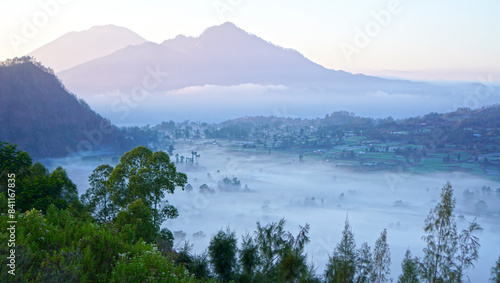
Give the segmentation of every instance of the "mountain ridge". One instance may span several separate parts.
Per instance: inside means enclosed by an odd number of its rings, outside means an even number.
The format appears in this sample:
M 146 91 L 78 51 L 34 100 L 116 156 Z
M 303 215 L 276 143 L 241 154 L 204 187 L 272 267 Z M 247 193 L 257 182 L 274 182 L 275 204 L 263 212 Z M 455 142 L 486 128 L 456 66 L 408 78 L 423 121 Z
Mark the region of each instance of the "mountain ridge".
M 89 29 L 82 31 L 75 31 L 67 33 L 61 36 L 45 45 L 38 48 L 29 53 L 28 55 L 34 57 L 45 65 L 53 69 L 57 72 L 76 66 L 94 59 L 108 55 L 127 46 L 146 42 L 148 41 L 136 33 L 126 28 L 113 25 L 105 25 L 101 26 L 95 26 Z
M 403 80 L 390 80 L 359 74 L 353 74 L 340 70 L 328 69 L 308 59 L 300 52 L 275 45 L 243 30 L 230 22 L 218 26 L 208 27 L 199 37 L 188 37 L 181 35 L 158 44 L 148 42 L 120 49 L 109 55 L 92 60 L 58 73 L 58 75 L 70 89 L 84 93 L 97 91 L 102 92 L 118 89 L 123 91 L 139 85 L 146 74 L 144 70 L 148 67 L 159 66 L 171 76 L 155 90 L 162 91 L 172 90 L 191 86 L 218 85 L 228 86 L 249 83 L 265 85 L 289 85 L 295 87 L 321 87 L 342 91 L 346 89 L 359 88 L 363 91 L 369 89 L 375 91 L 380 84 L 393 84 L 384 88 L 389 90 L 400 89 L 402 85 L 411 84 L 402 88 L 418 90 L 420 83 Z M 372 84 L 368 89 L 362 84 Z
M 115 126 L 95 112 L 81 99 L 68 92 L 64 86 L 51 71 L 29 57 L 15 59 L 0 65 L 0 120 L 2 124 L 0 131 L 0 140 L 18 145 L 20 149 L 24 150 L 36 157 L 53 157 L 104 149 L 111 147 L 120 148 L 126 144 L 124 136 Z

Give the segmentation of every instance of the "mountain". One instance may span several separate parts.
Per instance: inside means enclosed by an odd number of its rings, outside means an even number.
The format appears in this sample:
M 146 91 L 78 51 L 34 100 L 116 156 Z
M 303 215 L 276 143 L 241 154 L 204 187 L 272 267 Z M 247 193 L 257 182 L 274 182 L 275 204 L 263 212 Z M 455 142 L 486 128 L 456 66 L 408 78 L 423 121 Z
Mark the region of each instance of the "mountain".
M 93 27 L 87 30 L 79 32 L 70 32 L 39 48 L 31 52 L 29 55 L 34 57 L 45 65 L 53 69 L 57 72 L 64 70 L 94 59 L 108 55 L 129 45 L 141 44 L 147 41 L 132 31 L 128 29 L 111 25 Z
M 150 42 L 125 47 L 109 55 L 91 60 L 57 74 L 67 87 L 81 96 L 96 110 L 120 125 L 154 124 L 166 120 L 198 120 L 216 122 L 247 115 L 267 115 L 305 117 L 314 118 L 320 113 L 329 113 L 335 110 L 347 109 L 360 115 L 383 118 L 390 115 L 401 118 L 433 112 L 451 111 L 462 106 L 475 108 L 497 102 L 493 94 L 499 90 L 476 83 L 453 83 L 421 82 L 381 78 L 326 68 L 309 60 L 297 51 L 280 47 L 251 34 L 229 22 L 208 28 L 199 37 L 188 37 L 181 35 L 158 44 Z
M 215 85 L 227 86 L 245 84 L 270 85 L 282 85 L 301 88 L 319 88 L 332 89 L 340 92 L 348 90 L 370 90 L 375 91 L 382 88 L 387 91 L 393 90 L 418 92 L 429 85 L 399 80 L 389 80 L 363 75 L 356 75 L 346 72 L 327 69 L 309 60 L 295 50 L 282 48 L 247 32 L 228 22 L 221 25 L 208 28 L 198 37 L 187 37 L 180 35 L 161 44 L 147 42 L 139 45 L 129 46 L 114 53 L 82 64 L 58 73 L 58 75 L 69 88 L 80 93 L 100 92 L 118 89 L 124 91 L 143 84 L 143 80 L 149 76 L 153 70 L 164 75 L 155 87 L 155 91 L 179 89 L 192 86 Z
M 126 142 L 122 133 L 114 126 L 90 109 L 86 103 L 69 93 L 54 74 L 49 70 L 27 56 L 20 59 L 9 60 L 0 64 L 0 134 L 1 141 L 17 144 L 22 149 L 37 157 L 45 157 L 66 156 L 73 153 L 88 152 L 107 148 L 123 146 Z

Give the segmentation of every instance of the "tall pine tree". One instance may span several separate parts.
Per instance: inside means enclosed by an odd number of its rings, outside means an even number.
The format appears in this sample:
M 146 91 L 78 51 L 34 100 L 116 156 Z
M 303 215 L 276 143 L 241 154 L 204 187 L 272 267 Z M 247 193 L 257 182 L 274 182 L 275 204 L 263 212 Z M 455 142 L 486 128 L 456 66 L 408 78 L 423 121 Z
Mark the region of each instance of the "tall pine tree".
M 491 268 L 491 279 L 490 277 L 491 282 L 496 283 L 500 283 L 500 255 L 497 261 L 495 266 Z
M 403 273 L 399 276 L 398 281 L 398 283 L 419 283 L 419 273 L 417 260 L 416 258 L 412 258 L 411 251 L 407 249 L 404 257 L 402 263 L 402 271 Z
M 366 283 L 370 282 L 370 276 L 372 272 L 373 268 L 372 258 L 372 254 L 370 250 L 370 247 L 365 241 L 357 252 L 357 260 L 356 277 L 356 281 L 354 282 L 361 283 Z
M 325 278 L 326 282 L 337 282 L 341 283 L 354 282 L 354 279 L 356 271 L 356 265 L 357 259 L 356 250 L 356 246 L 353 233 L 349 223 L 348 219 L 346 218 L 344 230 L 343 229 L 341 242 L 339 243 L 335 249 L 332 257 L 330 257 L 325 274 Z
M 373 268 L 371 281 L 377 283 L 384 283 L 390 281 L 390 273 L 391 257 L 390 250 L 389 246 L 387 242 L 387 229 L 384 229 L 381 233 L 380 237 L 376 241 L 373 254 Z
M 478 259 L 479 239 L 475 234 L 483 229 L 474 221 L 458 236 L 454 212 L 456 201 L 453 195 L 452 185 L 448 182 L 443 188 L 441 194 L 441 201 L 430 212 L 425 222 L 424 230 L 428 234 L 422 238 L 427 244 L 424 250 L 424 256 L 423 261 L 419 264 L 422 270 L 421 279 L 431 283 L 438 282 L 460 282 L 464 275 L 464 271 L 473 265 L 473 262 Z

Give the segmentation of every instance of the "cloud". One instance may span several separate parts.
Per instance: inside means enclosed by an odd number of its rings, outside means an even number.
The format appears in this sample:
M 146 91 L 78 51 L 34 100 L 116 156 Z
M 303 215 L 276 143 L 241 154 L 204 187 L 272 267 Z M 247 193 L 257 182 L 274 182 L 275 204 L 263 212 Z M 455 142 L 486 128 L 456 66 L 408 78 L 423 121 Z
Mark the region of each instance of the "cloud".
M 165 94 L 170 95 L 188 95 L 208 93 L 236 93 L 234 92 L 243 93 L 260 93 L 271 90 L 287 90 L 288 87 L 281 85 L 264 85 L 249 83 L 245 83 L 247 84 L 243 84 L 228 86 L 214 85 L 192 86 L 187 87 L 170 91 L 166 91 Z

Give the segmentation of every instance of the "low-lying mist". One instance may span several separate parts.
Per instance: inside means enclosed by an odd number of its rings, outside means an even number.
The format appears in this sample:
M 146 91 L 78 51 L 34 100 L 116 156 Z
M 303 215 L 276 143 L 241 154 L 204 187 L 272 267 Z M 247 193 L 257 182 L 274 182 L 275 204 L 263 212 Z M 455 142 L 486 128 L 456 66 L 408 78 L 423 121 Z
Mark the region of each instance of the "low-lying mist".
M 404 93 L 393 93 L 377 90 L 367 93 L 358 93 L 348 90 L 344 92 L 310 88 L 306 89 L 297 89 L 284 86 L 245 84 L 234 86 L 216 86 L 210 85 L 195 87 L 190 87 L 173 91 L 142 94 L 123 92 L 119 91 L 96 95 L 86 95 L 85 99 L 94 110 L 108 118 L 117 125 L 143 125 L 148 124 L 155 125 L 161 123 L 167 116 L 169 120 L 180 121 L 188 120 L 195 121 L 218 122 L 243 116 L 265 116 L 314 118 L 323 117 L 327 113 L 346 109 L 360 116 L 379 118 L 385 118 L 389 116 L 396 118 L 404 118 L 427 114 L 431 112 L 446 112 L 453 111 L 458 107 L 467 107 L 476 108 L 498 102 L 498 95 L 487 92 L 481 91 L 479 96 L 472 90 L 469 95 L 461 93 L 453 97 L 447 96 L 437 93 L 431 93 L 427 95 Z
M 278 152 L 243 152 L 225 144 L 202 141 L 196 143 L 176 143 L 174 154 L 190 156 L 192 150 L 201 155 L 197 164 L 177 164 L 178 170 L 187 174 L 189 184 L 194 188 L 191 192 L 178 190 L 172 195 L 168 195 L 168 200 L 179 210 L 179 218 L 164 222 L 163 226 L 175 233 L 177 248 L 181 248 L 186 240 L 193 245 L 193 252 L 200 254 L 207 248 L 212 235 L 222 228 L 228 227 L 236 232 L 240 240 L 242 235 L 255 232 L 257 220 L 264 224 L 277 221 L 284 217 L 287 221 L 286 228 L 295 234 L 301 225 L 310 224 L 310 242 L 306 248 L 309 262 L 313 263 L 321 275 L 330 256 L 339 240 L 347 216 L 354 232 L 358 248 L 365 241 L 372 247 L 384 228 L 388 228 L 388 239 L 392 255 L 392 277 L 396 278 L 401 272 L 400 265 L 406 249 L 410 248 L 413 254 L 421 257 L 424 244 L 422 240 L 424 221 L 429 212 L 440 200 L 441 187 L 449 180 L 453 186 L 457 204 L 455 212 L 459 231 L 475 218 L 484 229 L 480 236 L 481 248 L 475 269 L 468 272 L 473 282 L 486 282 L 490 269 L 500 254 L 499 238 L 500 226 L 500 196 L 495 192 L 500 186 L 499 182 L 463 173 L 417 175 L 403 173 L 354 171 L 324 160 L 312 152 L 304 154 L 302 163 L 297 154 Z M 64 165 L 72 179 L 78 185 L 80 196 L 89 187 L 86 179 L 94 168 L 103 162 L 114 166 L 119 160 L 107 158 L 89 158 L 82 162 L 58 160 L 50 160 L 53 166 Z M 241 189 L 234 192 L 218 189 L 218 182 L 225 177 L 237 177 L 241 182 Z M 212 191 L 199 192 L 202 184 L 207 184 Z

